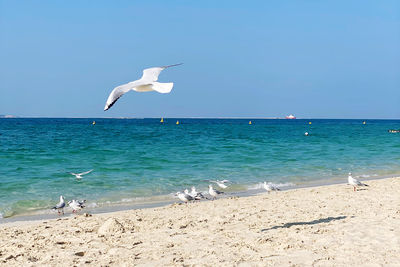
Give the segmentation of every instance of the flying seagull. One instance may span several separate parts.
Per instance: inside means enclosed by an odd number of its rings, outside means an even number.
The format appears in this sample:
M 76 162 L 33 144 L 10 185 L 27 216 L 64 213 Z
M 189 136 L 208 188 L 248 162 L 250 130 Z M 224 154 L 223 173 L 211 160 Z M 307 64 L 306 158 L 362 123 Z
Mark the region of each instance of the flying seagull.
M 355 178 L 352 177 L 352 173 L 349 173 L 348 180 L 348 184 L 353 186 L 355 192 L 356 191 L 357 191 L 356 187 L 361 186 L 368 186 L 368 185 L 361 182 Z
M 62 211 L 62 214 L 64 214 L 65 201 L 63 196 L 61 194 L 60 199 L 60 200 L 58 204 L 51 209 L 55 210 L 59 211 L 58 212 L 59 215 Z
M 224 184 L 229 182 L 229 180 L 225 180 L 219 181 L 221 180 L 217 180 L 215 181 L 209 181 L 215 183 L 221 188 L 224 189 L 226 189 L 228 186 Z
M 105 111 L 112 107 L 119 98 L 126 93 L 132 90 L 134 91 L 141 92 L 156 91 L 160 93 L 170 93 L 173 87 L 173 83 L 161 83 L 157 82 L 159 74 L 165 69 L 171 67 L 172 67 L 184 64 L 182 63 L 178 64 L 165 66 L 149 68 L 143 70 L 143 76 L 138 80 L 134 81 L 115 87 L 109 96 L 107 100 L 105 105 L 104 110 Z
M 75 176 L 77 179 L 81 179 L 83 178 L 82 175 L 85 175 L 93 171 L 93 169 L 85 172 L 79 173 L 74 173 L 70 172 L 70 174 Z

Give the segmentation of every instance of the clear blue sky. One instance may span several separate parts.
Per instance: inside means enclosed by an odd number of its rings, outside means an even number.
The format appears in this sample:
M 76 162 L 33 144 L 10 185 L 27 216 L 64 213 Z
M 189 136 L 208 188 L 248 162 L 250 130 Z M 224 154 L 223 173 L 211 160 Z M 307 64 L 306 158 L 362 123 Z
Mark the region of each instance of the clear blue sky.
M 400 1 L 165 1 L 0 1 L 0 114 L 11 114 L 23 116 L 72 117 L 237 117 L 273 117 L 294 114 L 299 117 L 314 118 L 400 118 Z M 107 112 L 102 111 L 108 95 L 114 86 L 140 78 L 143 68 L 181 62 L 185 65 L 163 71 L 160 82 L 175 82 L 174 90 L 167 95 L 131 92 L 125 95 Z

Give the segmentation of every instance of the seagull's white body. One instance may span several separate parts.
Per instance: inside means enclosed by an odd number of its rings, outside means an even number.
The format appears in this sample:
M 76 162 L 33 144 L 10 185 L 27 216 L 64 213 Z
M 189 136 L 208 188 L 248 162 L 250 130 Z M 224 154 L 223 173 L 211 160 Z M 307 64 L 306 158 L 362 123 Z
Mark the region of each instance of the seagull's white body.
M 272 191 L 280 191 L 280 189 L 276 186 L 271 183 L 264 182 L 263 185 L 264 189 L 269 193 Z
M 85 172 L 79 173 L 73 173 L 71 172 L 70 174 L 75 176 L 77 179 L 81 179 L 83 178 L 82 176 L 87 174 L 93 171 L 93 169 Z
M 73 213 L 77 212 L 78 211 L 79 211 L 84 208 L 84 205 L 83 205 L 85 201 L 84 201 L 73 200 L 68 202 L 69 207 L 71 208 Z
M 221 192 L 213 188 L 212 185 L 209 185 L 209 194 L 214 198 L 212 199 L 216 199 L 216 198 L 219 194 L 223 194 L 223 192 Z
M 348 184 L 353 186 L 354 191 L 356 191 L 358 186 L 368 186 L 368 185 L 361 182 L 355 178 L 352 177 L 352 173 L 349 173 L 348 180 Z
M 223 180 L 221 181 L 218 180 L 214 181 L 210 181 L 217 184 L 220 188 L 225 189 L 229 186 L 225 185 L 225 183 L 229 182 L 229 180 Z
M 173 83 L 161 83 L 157 82 L 159 74 L 165 69 L 171 67 L 181 65 L 182 64 L 177 64 L 173 65 L 144 69 L 142 77 L 138 80 L 134 81 L 115 87 L 110 94 L 107 100 L 105 105 L 104 110 L 105 111 L 112 107 L 119 98 L 126 93 L 130 91 L 144 92 L 155 91 L 161 93 L 170 93 L 173 87 Z
M 204 195 L 201 193 L 196 191 L 196 188 L 193 186 L 192 185 L 190 194 L 195 200 L 199 200 L 204 198 Z
M 180 192 L 177 192 L 176 194 L 180 200 L 186 203 L 189 201 L 193 200 L 193 199 L 189 194 Z M 185 191 L 187 191 L 186 189 Z
M 57 210 L 60 215 L 61 211 L 63 215 L 64 213 L 65 201 L 63 196 L 61 194 L 60 199 L 60 200 L 58 204 L 54 207 L 51 209 Z

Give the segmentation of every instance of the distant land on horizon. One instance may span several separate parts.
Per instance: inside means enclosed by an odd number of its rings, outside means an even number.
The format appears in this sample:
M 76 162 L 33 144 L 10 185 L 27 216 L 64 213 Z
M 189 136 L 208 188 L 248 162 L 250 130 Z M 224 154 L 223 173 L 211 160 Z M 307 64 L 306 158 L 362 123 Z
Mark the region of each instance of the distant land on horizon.
M 18 116 L 10 115 L 0 115 L 0 118 L 20 118 Z

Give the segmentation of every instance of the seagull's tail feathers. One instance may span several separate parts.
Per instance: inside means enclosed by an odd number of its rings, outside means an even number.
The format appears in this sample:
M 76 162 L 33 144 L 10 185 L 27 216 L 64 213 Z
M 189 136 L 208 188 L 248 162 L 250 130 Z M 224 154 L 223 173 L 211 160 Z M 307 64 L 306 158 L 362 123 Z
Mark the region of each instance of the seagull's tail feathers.
M 158 92 L 161 93 L 170 93 L 173 87 L 173 83 L 165 83 L 153 82 L 151 86 L 153 90 Z

